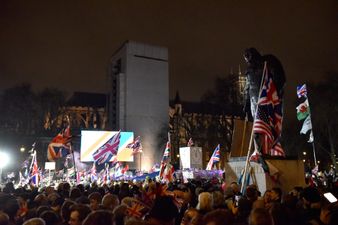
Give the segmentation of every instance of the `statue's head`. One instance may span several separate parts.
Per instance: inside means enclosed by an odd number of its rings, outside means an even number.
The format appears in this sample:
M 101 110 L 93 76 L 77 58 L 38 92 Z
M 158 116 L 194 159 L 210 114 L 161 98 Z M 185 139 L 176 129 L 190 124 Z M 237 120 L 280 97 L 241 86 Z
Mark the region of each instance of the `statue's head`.
M 247 64 L 255 64 L 260 61 L 261 57 L 262 57 L 260 53 L 254 48 L 247 48 L 246 50 L 245 48 L 244 54 L 244 58 Z

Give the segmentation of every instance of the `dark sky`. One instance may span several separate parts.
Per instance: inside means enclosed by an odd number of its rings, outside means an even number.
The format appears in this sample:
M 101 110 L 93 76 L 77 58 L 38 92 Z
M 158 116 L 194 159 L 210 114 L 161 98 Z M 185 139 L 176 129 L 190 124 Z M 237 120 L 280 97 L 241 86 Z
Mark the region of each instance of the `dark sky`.
M 281 60 L 287 75 L 287 95 L 290 99 L 295 98 L 295 86 L 299 83 L 322 80 L 326 71 L 338 71 L 338 0 L 295 0 L 273 1 L 269 0 L 257 1 L 226 0 L 221 1 L 211 0 L 172 1 L 138 0 L 133 1 L 95 0 L 0 0 L 0 90 L 24 82 L 30 82 L 37 90 L 48 85 L 69 91 L 105 92 L 108 62 L 113 52 L 126 40 L 131 40 L 169 47 L 169 56 L 170 94 L 172 98 L 178 89 L 183 100 L 198 100 L 205 91 L 213 86 L 215 77 L 228 75 L 232 67 L 236 72 L 240 63 L 244 69 L 243 50 L 248 47 L 255 47 L 263 54 L 273 53 Z

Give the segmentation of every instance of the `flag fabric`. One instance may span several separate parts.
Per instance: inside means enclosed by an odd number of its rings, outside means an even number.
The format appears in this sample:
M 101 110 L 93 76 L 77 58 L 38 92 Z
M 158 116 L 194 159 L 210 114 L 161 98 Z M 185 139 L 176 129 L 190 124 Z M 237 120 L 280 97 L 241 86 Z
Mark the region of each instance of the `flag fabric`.
M 69 155 L 70 149 L 71 136 L 70 133 L 70 128 L 68 125 L 68 127 L 61 131 L 57 136 L 53 138 L 51 142 L 48 146 L 47 157 L 49 161 L 54 161 L 58 159 L 58 158 L 65 157 L 68 153 Z
M 39 173 L 37 161 L 36 154 L 36 152 L 34 152 L 33 159 L 32 158 L 33 162 L 33 163 L 31 175 L 31 183 L 35 186 L 39 186 Z
M 187 147 L 192 147 L 194 144 L 192 138 L 190 138 L 187 143 Z
M 96 181 L 97 179 L 96 169 L 95 162 L 93 162 L 93 165 L 90 171 L 90 175 L 91 181 L 92 182 Z
M 258 100 L 257 109 L 253 126 L 253 130 L 254 134 L 259 134 L 259 137 L 262 141 L 262 153 L 267 155 L 278 156 L 285 156 L 284 150 L 283 150 L 279 141 L 281 135 L 282 127 L 282 121 L 283 117 L 282 112 L 282 99 L 278 95 L 276 87 L 273 81 L 266 64 L 263 71 L 263 77 L 264 77 L 262 89 Z
M 163 181 L 168 182 L 166 183 L 171 182 L 172 182 L 174 178 L 174 176 L 173 176 L 175 171 L 173 165 L 172 165 L 169 163 L 168 162 L 165 166 L 163 173 Z
M 170 154 L 171 144 L 169 140 L 166 144 L 166 147 L 161 161 L 160 170 L 159 176 L 161 180 L 163 178 L 163 174 L 166 166 L 166 164 L 170 162 Z
M 136 202 L 132 202 L 131 206 L 128 206 L 126 210 L 127 215 L 131 217 L 140 218 L 143 216 L 142 209 L 144 209 L 144 208 L 141 203 Z
M 303 125 L 301 129 L 300 134 L 305 134 L 310 130 L 312 129 L 311 117 L 309 114 L 304 121 L 303 124 Z
M 111 138 L 102 146 L 96 151 L 93 154 L 93 156 L 94 162 L 98 164 L 98 165 L 102 164 L 107 163 L 117 154 L 121 136 L 120 131 L 116 134 L 112 136 L 114 137 Z
M 220 144 L 218 144 L 213 153 L 210 159 L 206 168 L 206 170 L 212 170 L 213 165 L 218 162 L 220 161 Z
M 133 151 L 132 155 L 133 154 L 141 153 L 142 151 L 142 146 L 140 138 L 140 136 L 138 136 L 132 143 L 128 144 L 126 148 L 131 148 Z
M 307 91 L 306 84 L 302 84 L 304 85 L 298 85 L 297 88 L 297 94 L 298 98 L 305 97 L 307 97 Z
M 311 131 L 309 137 L 308 143 L 312 143 L 314 140 L 314 138 L 312 130 Z
M 308 100 L 306 99 L 305 101 L 298 106 L 297 106 L 296 110 L 297 108 L 297 119 L 300 121 L 304 119 L 310 114 L 310 110 Z

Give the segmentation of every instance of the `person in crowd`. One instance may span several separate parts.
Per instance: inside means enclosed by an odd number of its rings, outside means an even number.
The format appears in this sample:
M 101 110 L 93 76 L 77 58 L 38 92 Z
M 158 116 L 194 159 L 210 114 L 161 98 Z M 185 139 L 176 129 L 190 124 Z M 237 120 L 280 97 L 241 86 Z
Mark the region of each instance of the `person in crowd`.
M 102 200 L 102 197 L 100 193 L 98 192 L 94 192 L 92 193 L 88 196 L 90 203 L 90 207 L 92 211 L 100 209 L 100 205 Z
M 233 215 L 230 211 L 223 209 L 217 209 L 207 213 L 203 216 L 203 224 L 208 225 L 232 225 L 234 221 L 234 217 Z
M 46 225 L 45 221 L 43 219 L 39 218 L 32 218 L 28 220 L 23 223 L 23 225 Z
M 9 225 L 9 218 L 7 214 L 0 211 L 0 225 Z
M 249 218 L 249 225 L 274 225 L 273 221 L 271 216 L 267 210 L 263 208 L 256 208 L 251 211 Z
M 97 210 L 90 213 L 83 222 L 82 225 L 115 225 L 113 213 L 107 210 Z
M 178 209 L 174 202 L 172 197 L 170 196 L 159 196 L 161 197 L 157 197 L 151 210 L 150 211 L 148 217 L 147 215 L 147 220 L 150 225 L 174 225 L 175 223 L 175 219 L 178 215 Z
M 113 194 L 107 193 L 102 199 L 102 206 L 104 209 L 113 211 L 120 203 L 118 196 Z
M 89 206 L 82 204 L 75 204 L 70 207 L 70 212 L 69 225 L 81 225 L 84 219 L 90 214 L 91 210 L 89 207 Z
M 277 187 L 275 187 L 271 189 L 270 198 L 271 196 L 271 201 L 275 203 L 281 203 L 282 197 L 282 190 L 279 188 Z
M 196 207 L 196 208 L 199 212 L 199 213 L 203 215 L 209 212 L 213 209 L 213 197 L 211 193 L 207 192 L 203 192 L 199 194 L 198 199 L 198 203 Z
M 47 210 L 40 214 L 40 218 L 42 218 L 45 222 L 46 225 L 59 225 L 60 223 L 60 221 L 59 217 L 55 212 L 51 210 Z

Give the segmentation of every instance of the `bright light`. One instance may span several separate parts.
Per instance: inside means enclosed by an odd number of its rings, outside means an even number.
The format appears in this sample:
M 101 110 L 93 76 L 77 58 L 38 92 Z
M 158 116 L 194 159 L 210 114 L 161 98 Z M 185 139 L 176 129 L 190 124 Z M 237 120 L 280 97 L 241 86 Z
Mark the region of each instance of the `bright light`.
M 308 153 L 304 152 L 303 151 L 303 155 L 306 155 Z
M 304 162 L 307 160 L 303 159 L 303 163 Z
M 177 158 L 181 157 L 179 156 L 181 155 L 177 154 Z
M 317 163 L 320 164 L 320 161 L 318 159 Z
M 24 152 L 25 150 L 26 149 L 22 146 L 20 149 L 21 152 Z
M 4 152 L 0 152 L 0 167 L 1 169 L 7 166 L 9 162 L 10 159 L 8 154 Z

